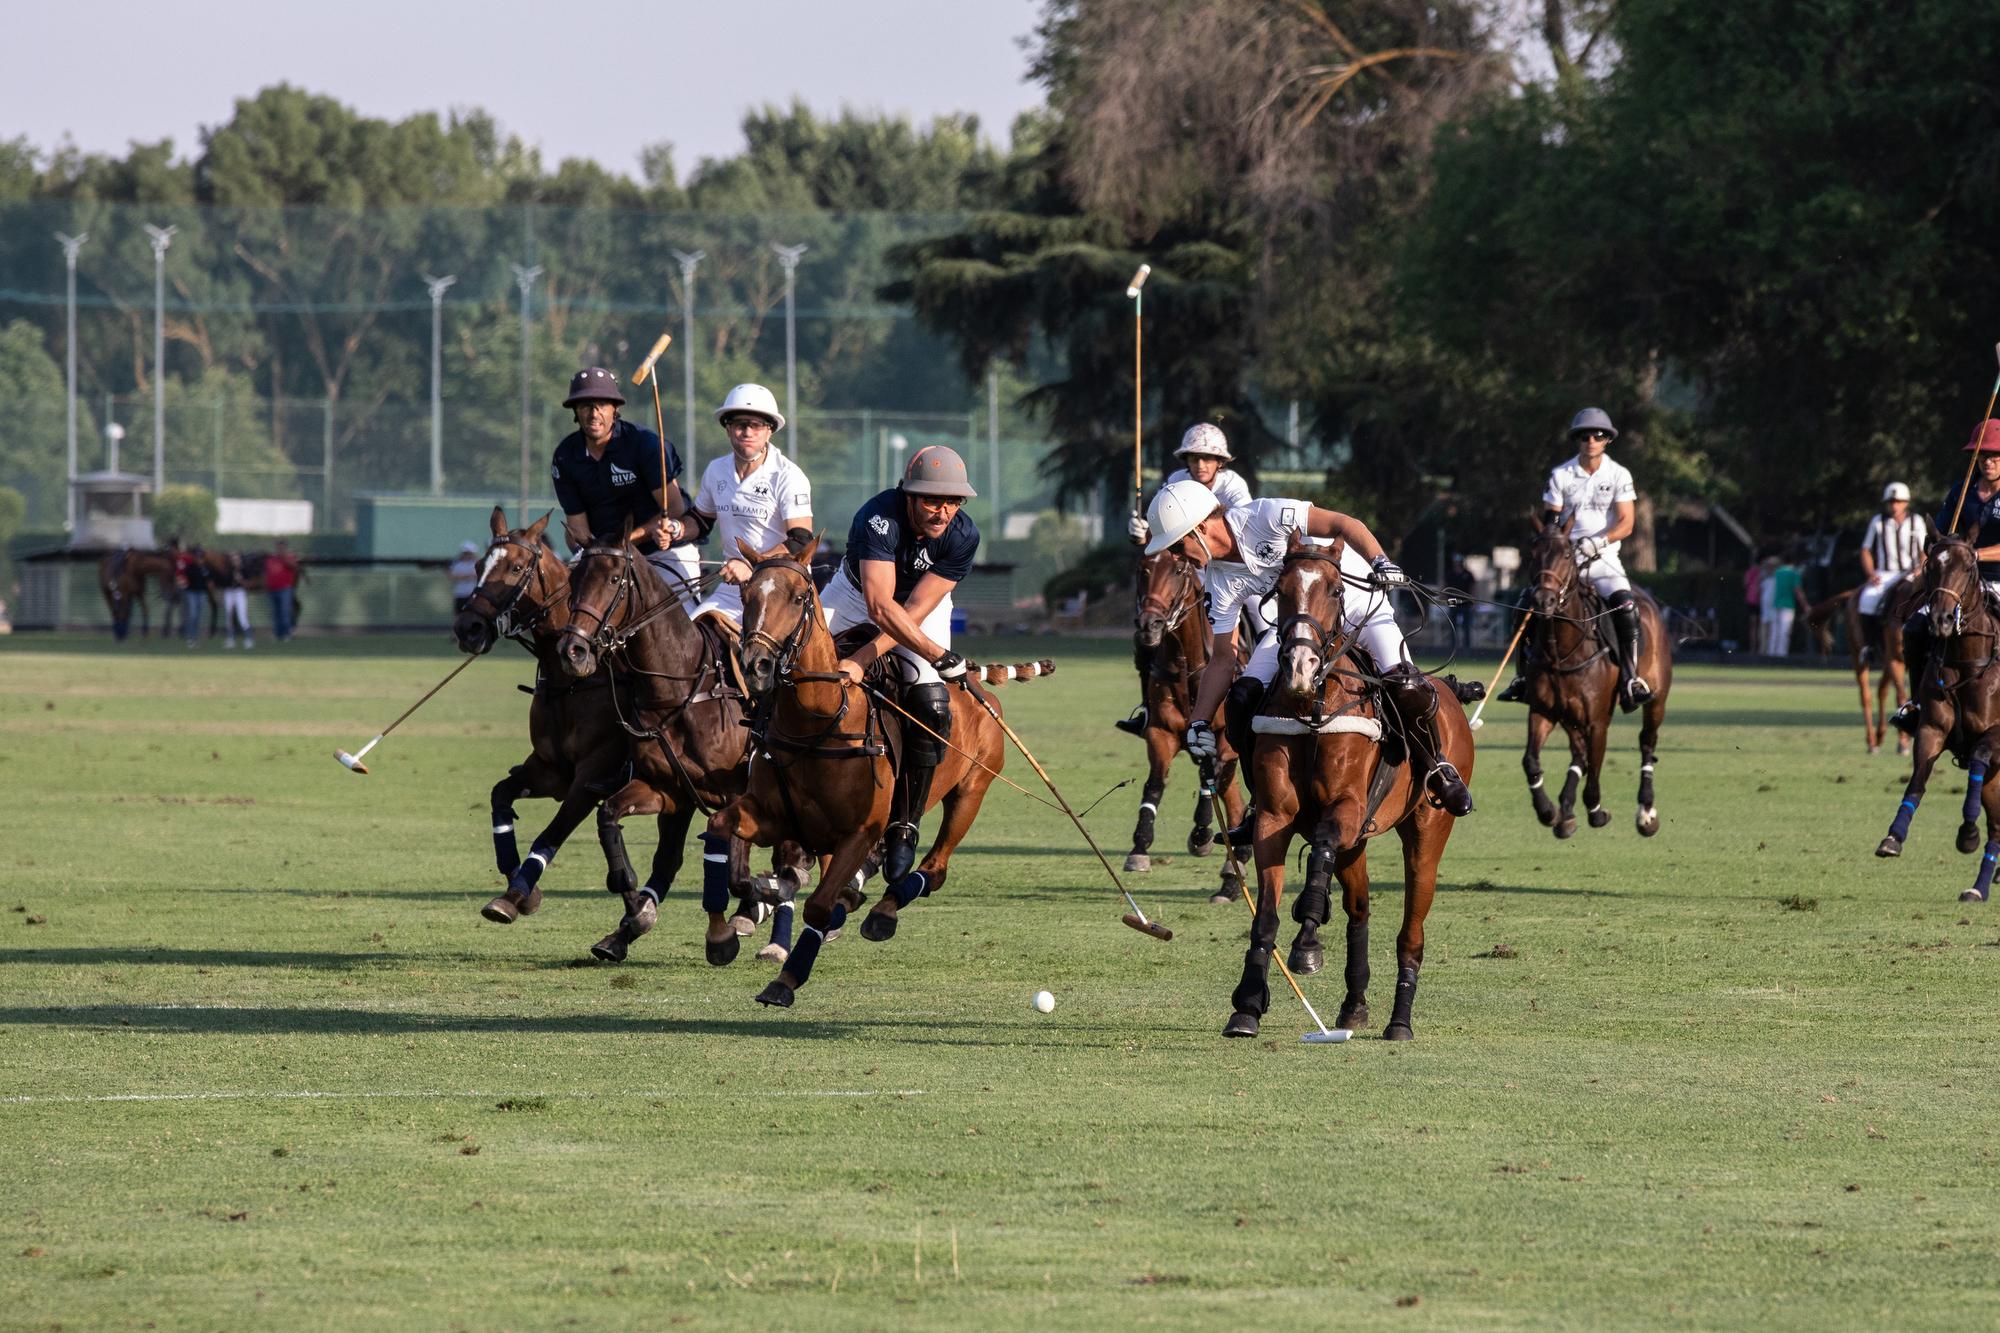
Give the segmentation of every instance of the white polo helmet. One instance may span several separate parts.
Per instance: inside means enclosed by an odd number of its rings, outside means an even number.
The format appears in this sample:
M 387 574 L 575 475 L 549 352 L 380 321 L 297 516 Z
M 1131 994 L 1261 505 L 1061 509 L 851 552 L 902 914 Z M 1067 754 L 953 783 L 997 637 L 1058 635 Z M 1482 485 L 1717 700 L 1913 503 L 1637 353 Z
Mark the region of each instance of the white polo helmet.
M 1882 493 L 1882 502 L 1901 501 L 1908 502 L 1911 498 L 1911 492 L 1907 485 L 1899 481 L 1890 483 Z
M 1192 455 L 1215 457 L 1227 462 L 1234 460 L 1225 436 L 1219 427 L 1205 422 L 1190 427 L 1184 434 L 1179 446 L 1175 451 L 1175 456 Z
M 731 389 L 721 406 L 716 409 L 714 415 L 719 425 L 729 415 L 742 412 L 765 416 L 773 422 L 774 430 L 783 430 L 787 421 L 778 408 L 771 390 L 759 384 L 747 383 L 738 385 Z
M 1155 554 L 1177 544 L 1201 522 L 1221 507 L 1221 501 L 1207 486 L 1189 479 L 1168 483 L 1154 498 L 1149 507 L 1147 520 L 1153 534 L 1144 551 L 1148 555 Z

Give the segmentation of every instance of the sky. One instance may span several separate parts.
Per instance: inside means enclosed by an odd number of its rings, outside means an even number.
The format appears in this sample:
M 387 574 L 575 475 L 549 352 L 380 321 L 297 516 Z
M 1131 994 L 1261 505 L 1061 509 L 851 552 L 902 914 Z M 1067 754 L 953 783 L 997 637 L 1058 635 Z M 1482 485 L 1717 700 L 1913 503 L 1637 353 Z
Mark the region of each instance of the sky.
M 799 98 L 821 115 L 845 108 L 906 114 L 920 123 L 952 111 L 978 114 L 984 134 L 1004 146 L 1014 115 L 1041 103 L 1040 88 L 1024 81 L 1028 57 L 1020 45 L 1040 16 L 1041 0 L 654 0 L 615 7 L 537 4 L 514 0 L 339 0 L 332 3 L 274 4 L 269 0 L 66 0 L 10 7 L 6 42 L 15 55 L 0 83 L 0 141 L 22 136 L 45 151 L 69 138 L 82 150 L 122 156 L 130 142 L 172 137 L 178 157 L 198 155 L 200 128 L 227 122 L 235 100 L 280 81 L 337 98 L 367 115 L 396 120 L 418 111 L 480 107 L 541 152 L 548 168 L 566 157 L 587 157 L 636 178 L 641 148 L 668 139 L 682 180 L 702 157 L 730 156 L 744 146 L 739 126 L 745 109 Z

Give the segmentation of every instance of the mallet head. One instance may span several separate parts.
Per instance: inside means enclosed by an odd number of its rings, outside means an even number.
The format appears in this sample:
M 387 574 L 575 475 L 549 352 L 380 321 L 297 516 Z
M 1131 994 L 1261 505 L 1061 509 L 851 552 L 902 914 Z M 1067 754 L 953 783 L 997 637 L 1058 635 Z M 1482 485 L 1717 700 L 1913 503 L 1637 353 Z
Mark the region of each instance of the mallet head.
M 1124 924 L 1133 929 L 1162 941 L 1171 941 L 1174 932 L 1159 923 L 1148 921 L 1135 914 L 1128 913 L 1121 918 Z
M 358 756 L 350 754 L 344 750 L 336 750 L 335 757 L 347 769 L 361 775 L 367 775 L 370 771 L 365 764 Z
M 1135 299 L 1139 296 L 1141 289 L 1150 273 L 1150 264 L 1142 263 L 1138 268 L 1128 286 L 1126 293 L 1127 297 Z
M 1353 1034 L 1349 1029 L 1340 1028 L 1338 1029 L 1312 1031 L 1302 1035 L 1301 1042 L 1305 1044 L 1331 1044 L 1347 1042 Z
M 1470 730 L 1475 732 L 1483 728 L 1485 724 L 1483 717 L 1475 716 L 1469 720 L 1468 726 Z

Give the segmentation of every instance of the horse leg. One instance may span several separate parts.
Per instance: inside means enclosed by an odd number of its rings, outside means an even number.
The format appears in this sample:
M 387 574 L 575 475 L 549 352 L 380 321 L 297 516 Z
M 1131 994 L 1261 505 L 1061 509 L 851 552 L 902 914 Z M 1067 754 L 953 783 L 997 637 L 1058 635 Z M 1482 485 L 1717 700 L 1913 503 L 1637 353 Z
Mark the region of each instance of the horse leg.
M 1368 958 L 1369 884 L 1364 843 L 1358 842 L 1337 854 L 1333 869 L 1343 891 L 1343 907 L 1347 920 L 1346 941 L 1345 994 L 1335 1025 L 1339 1028 L 1353 1030 L 1370 1022 L 1367 996 L 1370 974 Z
M 1146 733 L 1147 754 L 1149 767 L 1132 839 L 1132 848 L 1122 868 L 1128 872 L 1148 872 L 1151 868 L 1149 852 L 1155 836 L 1155 827 L 1159 803 L 1163 796 L 1176 743 L 1163 728 L 1149 727 Z
M 1885 662 L 1884 675 L 1885 681 L 1893 681 L 1893 692 L 1898 709 L 1904 704 L 1909 696 L 1908 678 L 1900 644 L 1900 632 L 1891 625 L 1885 630 L 1884 649 Z M 1897 730 L 1896 735 L 1896 753 L 1900 756 L 1910 752 L 1910 737 Z M 1885 715 L 1884 735 L 1889 729 Z M 1894 618 L 1885 618 L 1892 622 Z
M 1913 817 L 1923 798 L 1931 771 L 1942 748 L 1943 732 L 1927 723 L 1919 726 L 1914 748 L 1912 773 L 1903 798 L 1887 834 L 1876 849 L 1876 856 L 1886 858 L 1899 856 L 1909 831 Z
M 578 782 L 565 795 L 554 818 L 534 840 L 527 858 L 510 874 L 506 891 L 483 908 L 481 913 L 487 920 L 508 925 L 519 916 L 532 914 L 540 907 L 542 896 L 539 880 L 568 837 L 597 804 L 597 796 Z
M 1306 868 L 1306 880 L 1292 908 L 1292 918 L 1300 927 L 1288 954 L 1287 965 L 1297 975 L 1313 975 L 1324 967 L 1324 950 L 1317 931 L 1328 917 L 1337 832 L 1330 818 L 1322 817 L 1312 836 Z
M 755 884 L 750 865 L 750 846 L 740 839 L 731 839 L 729 846 L 729 877 L 730 891 L 737 901 L 729 922 L 739 936 L 749 936 L 770 916 L 770 908 Z
M 1855 663 L 1855 672 L 1860 698 L 1867 752 L 1872 755 L 1880 751 L 1881 727 L 1878 723 L 1876 713 L 1879 709 L 1879 703 L 1871 703 L 1869 675 L 1869 669 L 1865 658 L 1857 647 Z M 1886 667 L 1881 680 L 1880 692 L 1886 694 L 1888 683 Z
M 882 897 L 861 924 L 862 937 L 879 943 L 894 936 L 899 911 L 920 896 L 931 896 L 943 887 L 948 877 L 950 857 L 974 822 L 993 777 L 980 768 L 971 768 L 940 800 L 941 820 L 933 844 L 920 865 L 896 884 L 886 886 Z M 989 756 L 989 765 L 998 767 Z
M 1555 819 L 1555 809 L 1543 788 L 1544 775 L 1540 760 L 1540 752 L 1547 737 L 1555 724 L 1553 717 L 1531 710 L 1527 730 L 1527 740 L 1522 763 L 1536 816 L 1543 826 L 1552 826 Z
M 1997 866 L 2000 866 L 2000 783 L 1985 789 L 1982 783 L 1981 800 L 1986 822 L 1987 838 L 1973 887 L 1959 894 L 1959 902 L 1985 902 L 1989 898 Z M 1990 731 L 1980 742 L 1977 753 L 1982 756 L 1988 754 L 2000 736 Z
M 808 982 L 825 939 L 843 926 L 851 906 L 860 905 L 848 882 L 877 839 L 865 830 L 854 830 L 842 839 L 826 862 L 820 880 L 801 911 L 805 921 L 779 975 L 754 997 L 758 1004 L 784 1008 L 791 1008 L 797 991 Z
M 1241 978 L 1232 995 L 1233 1013 L 1222 1029 L 1225 1037 L 1255 1037 L 1259 1032 L 1261 1019 L 1270 1006 L 1269 969 L 1275 947 L 1285 871 L 1285 853 L 1291 839 L 1288 832 L 1281 837 L 1277 855 L 1268 865 L 1260 854 L 1258 875 L 1260 884 L 1249 947 L 1246 951 Z
M 1212 851 L 1216 840 L 1213 828 L 1217 793 L 1214 769 L 1197 765 L 1198 785 L 1192 825 L 1186 844 L 1189 854 L 1198 857 L 1207 857 Z
M 1971 854 L 1979 848 L 1979 830 L 1977 822 L 1983 807 L 1983 789 L 1989 774 L 1993 737 L 1989 732 L 1974 748 L 1967 765 L 1967 785 L 1962 811 L 1962 821 L 1955 841 L 1956 849 L 1962 854 Z
M 1242 822 L 1244 803 L 1235 779 L 1238 760 L 1231 758 L 1218 766 L 1216 781 L 1223 807 L 1225 828 L 1234 828 Z M 1222 868 L 1220 885 L 1208 900 L 1212 904 L 1232 904 L 1240 899 L 1243 876 L 1241 849 L 1225 845 L 1225 860 Z
M 569 794 L 573 779 L 568 772 L 532 754 L 492 788 L 489 797 L 496 868 L 509 886 L 480 910 L 484 919 L 508 925 L 522 915 L 532 914 L 540 905 L 541 895 L 535 883 L 546 863 L 538 864 L 532 872 L 533 878 L 517 885 L 523 866 L 515 834 L 516 813 L 513 803 L 517 799 L 543 797 L 561 801 Z
M 1391 1019 L 1383 1034 L 1384 1041 L 1406 1041 L 1414 1039 L 1411 1017 L 1424 951 L 1424 927 L 1436 888 L 1437 868 L 1453 824 L 1437 812 L 1420 808 L 1416 815 L 1399 828 L 1404 854 L 1405 898 L 1403 924 L 1397 940 L 1398 971 Z
M 1589 826 L 1594 829 L 1605 827 L 1611 820 L 1610 812 L 1603 808 L 1600 780 L 1608 733 L 1609 716 L 1594 719 L 1587 733 L 1587 766 L 1583 794 Z
M 623 898 L 624 913 L 614 930 L 591 946 L 592 956 L 607 962 L 624 962 L 631 945 L 651 930 L 657 922 L 659 905 L 677 876 L 685 851 L 685 842 L 693 811 L 687 804 L 678 802 L 659 811 L 656 820 L 658 843 L 646 883 L 639 887 L 624 846 L 621 824 L 614 805 L 608 801 L 600 808 L 598 820 L 600 841 L 613 868 L 606 883 Z
M 1558 801 L 1558 808 L 1553 830 L 1556 839 L 1572 838 L 1576 830 L 1575 803 L 1587 756 L 1584 734 L 1566 722 L 1565 728 L 1569 743 L 1571 759 Z

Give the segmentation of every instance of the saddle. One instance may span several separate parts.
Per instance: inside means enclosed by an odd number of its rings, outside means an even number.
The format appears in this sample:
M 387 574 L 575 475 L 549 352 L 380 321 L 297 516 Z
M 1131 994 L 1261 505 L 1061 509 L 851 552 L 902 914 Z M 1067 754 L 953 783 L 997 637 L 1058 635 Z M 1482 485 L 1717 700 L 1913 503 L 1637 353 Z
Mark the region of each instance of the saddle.
M 722 675 L 731 683 L 738 694 L 747 698 L 748 690 L 742 675 L 739 655 L 741 632 L 737 625 L 717 610 L 706 610 L 695 616 L 693 622 L 703 635 L 705 652 L 713 660 L 720 658 Z

